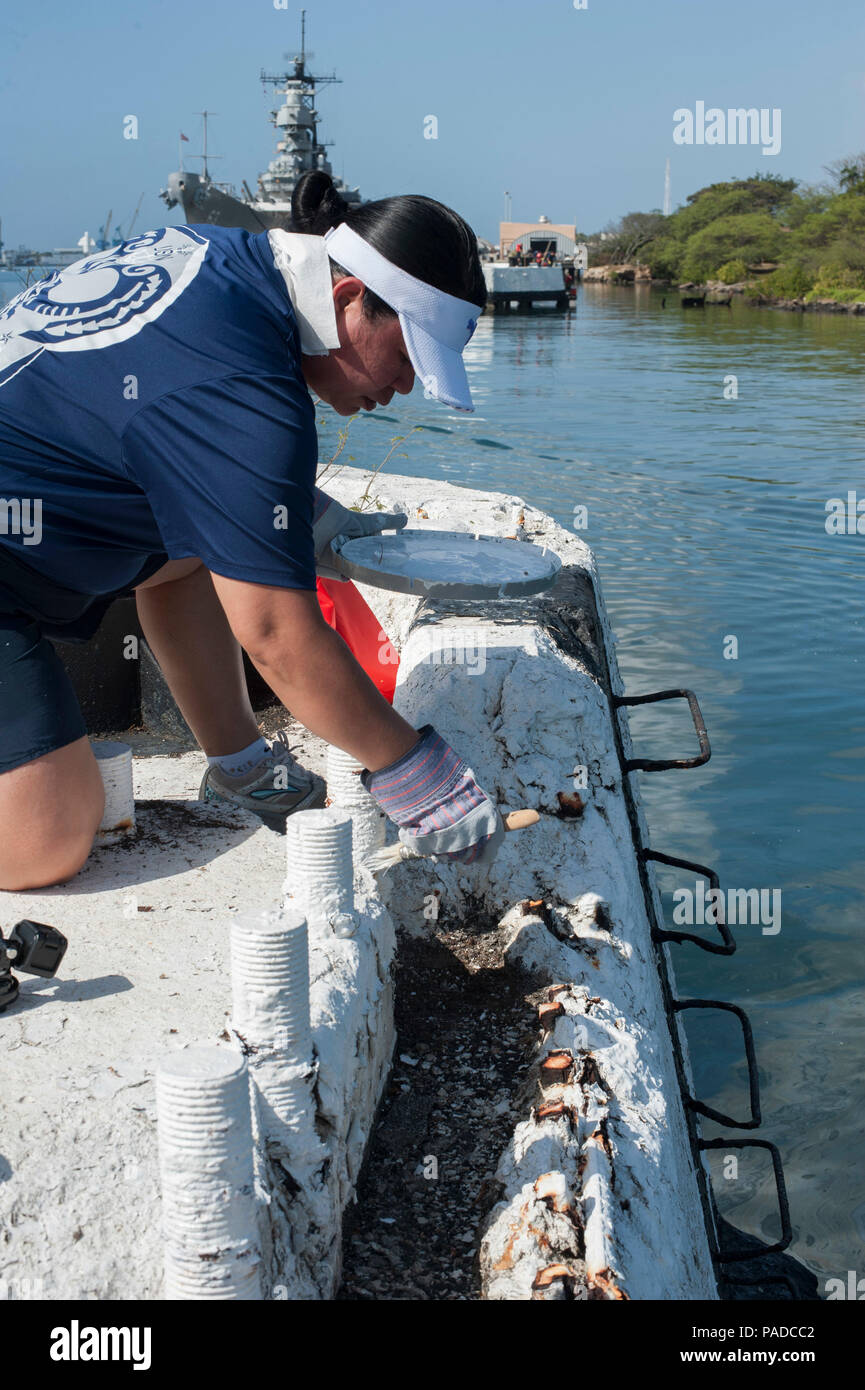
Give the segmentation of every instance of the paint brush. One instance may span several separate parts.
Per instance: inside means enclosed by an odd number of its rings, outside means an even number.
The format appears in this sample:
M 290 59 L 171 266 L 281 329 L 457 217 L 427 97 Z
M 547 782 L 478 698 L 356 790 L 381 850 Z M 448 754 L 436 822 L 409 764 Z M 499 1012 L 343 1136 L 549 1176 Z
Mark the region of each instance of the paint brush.
M 421 855 L 418 851 L 403 843 L 399 843 L 374 852 L 363 861 L 364 865 L 375 875 L 407 859 L 433 857 Z M 504 829 L 508 832 L 520 829 L 539 821 L 539 813 L 532 809 L 522 809 L 508 813 L 503 817 Z

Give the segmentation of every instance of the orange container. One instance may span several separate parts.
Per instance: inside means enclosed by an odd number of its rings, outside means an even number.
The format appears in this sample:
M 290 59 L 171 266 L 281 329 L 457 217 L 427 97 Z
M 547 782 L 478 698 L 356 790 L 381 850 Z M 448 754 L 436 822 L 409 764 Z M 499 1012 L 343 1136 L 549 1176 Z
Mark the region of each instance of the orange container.
M 359 663 L 386 699 L 392 704 L 399 661 L 398 655 L 376 617 L 352 581 L 341 582 L 317 577 L 316 585 L 319 604 L 325 620 L 343 639 Z

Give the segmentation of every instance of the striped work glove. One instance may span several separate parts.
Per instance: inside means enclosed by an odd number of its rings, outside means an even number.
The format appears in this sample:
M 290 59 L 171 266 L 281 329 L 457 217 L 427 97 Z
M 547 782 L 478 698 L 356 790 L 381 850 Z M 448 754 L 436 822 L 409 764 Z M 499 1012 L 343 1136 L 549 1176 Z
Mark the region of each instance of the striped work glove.
M 444 740 L 429 723 L 419 728 L 420 740 L 396 762 L 375 772 L 363 770 L 360 780 L 385 813 L 400 826 L 399 840 L 419 853 L 469 864 L 488 864 L 492 862 L 504 837 L 504 822 L 488 795 L 476 783 L 472 769 Z
M 316 487 L 314 493 L 313 533 L 317 576 L 346 582 L 347 577 L 333 569 L 334 551 L 345 540 L 378 533 L 384 530 L 399 530 L 407 524 L 407 514 L 382 512 L 366 513 L 352 511 Z

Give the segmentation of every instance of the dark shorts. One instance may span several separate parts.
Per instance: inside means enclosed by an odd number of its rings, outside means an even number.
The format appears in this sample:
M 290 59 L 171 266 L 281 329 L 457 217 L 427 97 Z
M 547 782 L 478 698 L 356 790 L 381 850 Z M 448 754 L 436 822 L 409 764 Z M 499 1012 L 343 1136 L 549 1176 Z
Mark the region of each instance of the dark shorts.
M 22 613 L 10 614 L 0 613 L 0 774 L 26 763 L 85 736 L 87 731 L 70 679 L 54 647 L 44 635 L 38 622 Z
M 96 598 L 74 593 L 35 576 L 32 569 L 22 571 L 0 546 L 0 775 L 87 735 L 87 731 L 74 689 L 61 659 L 51 641 L 81 643 L 90 640 L 114 599 L 150 577 L 165 563 L 167 556 L 150 557 L 127 589 Z

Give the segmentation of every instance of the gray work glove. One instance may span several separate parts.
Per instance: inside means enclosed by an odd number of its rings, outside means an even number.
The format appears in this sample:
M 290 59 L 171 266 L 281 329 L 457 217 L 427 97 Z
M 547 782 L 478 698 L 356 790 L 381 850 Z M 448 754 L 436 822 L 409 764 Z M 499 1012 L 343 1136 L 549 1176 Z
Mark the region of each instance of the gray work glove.
M 504 838 L 504 823 L 490 796 L 478 785 L 473 771 L 462 757 L 453 750 L 430 723 L 417 730 L 421 738 L 396 762 L 374 772 L 362 771 L 361 782 L 383 811 L 400 827 L 398 839 L 421 855 L 488 867 L 493 861 Z
M 351 511 L 316 487 L 313 527 L 316 572 L 319 577 L 345 582 L 348 577 L 332 568 L 336 552 L 346 540 L 379 533 L 385 530 L 400 530 L 407 524 L 408 516 L 404 513 L 389 513 L 385 512 L 365 513 Z

